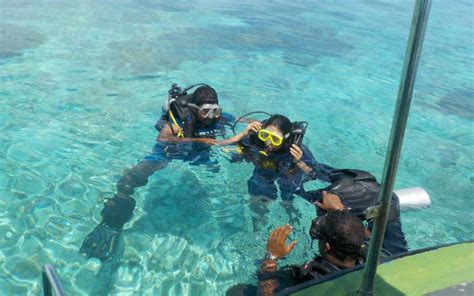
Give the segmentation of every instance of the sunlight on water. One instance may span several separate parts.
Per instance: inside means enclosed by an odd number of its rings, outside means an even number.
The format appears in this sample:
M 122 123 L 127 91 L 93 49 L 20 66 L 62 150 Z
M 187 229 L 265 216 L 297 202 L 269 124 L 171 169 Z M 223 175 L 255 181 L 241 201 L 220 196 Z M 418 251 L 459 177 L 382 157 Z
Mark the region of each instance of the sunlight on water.
M 70 295 L 110 294 L 203 295 L 223 295 L 230 286 L 243 282 L 255 283 L 254 273 L 263 254 L 269 230 L 288 221 L 288 217 L 278 201 L 270 205 L 271 216 L 268 224 L 259 232 L 253 233 L 247 183 L 252 171 L 251 164 L 230 164 L 226 153 L 215 149 L 214 156 L 220 163 L 220 173 L 216 175 L 205 168 L 174 161 L 152 177 L 151 183 L 136 192 L 137 206 L 133 220 L 125 226 L 122 259 L 115 265 L 84 259 L 78 252 L 82 240 L 98 221 L 103 200 L 112 195 L 124 168 L 132 166 L 152 149 L 157 134 L 153 127 L 161 111 L 161 104 L 172 81 L 182 84 L 206 82 L 215 87 L 225 110 L 236 115 L 256 110 L 285 114 L 293 120 L 307 120 L 310 125 L 305 141 L 319 161 L 340 168 L 361 168 L 381 176 L 413 6 L 407 1 L 363 1 L 325 4 L 312 1 L 175 1 L 163 3 L 145 0 L 95 1 L 0 1 L 0 209 L 0 291 L 9 295 L 37 295 L 41 293 L 40 270 L 44 263 L 54 264 Z M 447 5 L 435 0 L 429 22 L 396 187 L 423 186 L 431 195 L 432 205 L 429 209 L 402 213 L 402 221 L 411 249 L 473 238 L 473 132 L 473 7 L 471 1 L 457 1 Z M 294 202 L 302 215 L 293 235 L 300 242 L 284 264 L 300 262 L 311 255 L 308 228 L 315 209 L 297 197 Z M 325 186 L 316 182 L 308 187 Z

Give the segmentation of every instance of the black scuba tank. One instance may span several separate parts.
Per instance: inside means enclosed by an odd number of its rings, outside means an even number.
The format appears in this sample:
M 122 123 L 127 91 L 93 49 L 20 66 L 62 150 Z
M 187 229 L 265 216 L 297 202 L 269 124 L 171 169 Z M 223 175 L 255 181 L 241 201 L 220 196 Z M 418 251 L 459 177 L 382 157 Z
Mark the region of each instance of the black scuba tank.
M 194 133 L 196 129 L 195 124 L 195 119 L 194 114 L 188 104 L 193 103 L 194 97 L 194 93 L 188 94 L 188 91 L 192 89 L 197 86 L 207 85 L 205 84 L 196 84 L 183 88 L 179 86 L 174 82 L 168 92 L 168 95 L 162 107 L 162 116 L 155 126 L 159 132 L 164 124 L 168 123 L 174 124 L 172 117 L 171 119 L 170 111 L 177 123 L 183 124 L 184 136 L 187 137 L 193 137 Z

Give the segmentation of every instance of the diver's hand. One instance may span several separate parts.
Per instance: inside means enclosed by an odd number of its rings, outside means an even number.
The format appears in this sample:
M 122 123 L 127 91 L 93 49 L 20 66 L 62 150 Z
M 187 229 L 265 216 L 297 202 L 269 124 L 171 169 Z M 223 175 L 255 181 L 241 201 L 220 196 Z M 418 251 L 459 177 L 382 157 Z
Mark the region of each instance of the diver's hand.
M 243 132 L 243 135 L 246 136 L 250 134 L 251 132 L 258 133 L 258 132 L 262 127 L 262 123 L 258 121 L 253 122 L 249 123 Z
M 88 258 L 94 257 L 104 261 L 108 260 L 116 251 L 120 236 L 121 230 L 114 229 L 106 226 L 103 222 L 95 227 L 93 231 L 86 236 L 80 249 L 80 253 L 84 255 L 87 259 Z
M 314 205 L 326 211 L 340 211 L 345 210 L 345 208 L 341 200 L 337 195 L 329 193 L 325 191 L 323 191 L 322 196 L 322 203 L 318 201 L 315 202 Z
M 223 146 L 237 143 L 252 132 L 256 133 L 260 130 L 262 126 L 261 122 L 255 121 L 250 123 L 249 123 L 245 129 L 241 132 L 238 134 L 233 136 L 233 137 L 217 142 L 217 145 Z
M 290 154 L 291 154 L 293 158 L 293 162 L 296 163 L 297 163 L 302 159 L 303 153 L 302 149 L 297 145 L 296 144 L 292 144 L 292 146 L 290 148 Z
M 295 246 L 297 242 L 296 240 L 292 242 L 287 246 L 285 245 L 289 235 L 293 231 L 293 227 L 287 224 L 284 225 L 277 228 L 271 233 L 267 242 L 267 251 L 272 255 L 278 259 L 287 256 Z

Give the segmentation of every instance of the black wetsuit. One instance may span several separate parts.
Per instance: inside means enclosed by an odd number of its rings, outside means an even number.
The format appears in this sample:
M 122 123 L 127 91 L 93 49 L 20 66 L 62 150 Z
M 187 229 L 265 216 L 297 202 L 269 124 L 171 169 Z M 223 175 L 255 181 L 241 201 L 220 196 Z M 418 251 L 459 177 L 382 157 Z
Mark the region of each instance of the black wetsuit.
M 278 281 L 278 285 L 273 293 L 283 292 L 286 289 L 305 282 L 321 278 L 325 276 L 345 269 L 344 267 L 337 265 L 326 260 L 322 256 L 318 256 L 300 265 L 283 267 L 275 272 L 264 273 L 258 271 L 257 276 L 259 282 L 272 279 Z M 228 296 L 240 295 L 251 296 L 257 295 L 258 286 L 246 284 L 240 284 L 229 289 L 226 294 Z
M 311 280 L 318 279 L 322 277 L 341 270 L 345 269 L 345 267 L 337 265 L 331 262 L 326 260 L 322 256 L 318 256 L 298 266 L 292 266 L 284 267 L 276 272 L 275 278 L 279 279 L 279 286 L 277 291 L 281 291 L 286 288 L 294 286 Z M 262 274 L 264 275 L 259 275 L 259 280 L 265 279 L 268 275 Z
M 326 188 L 302 193 L 302 196 L 307 200 L 312 203 L 317 200 L 321 201 L 322 197 L 322 191 L 326 191 L 338 195 L 346 208 L 353 214 L 365 221 L 365 210 L 369 207 L 376 205 L 380 186 L 373 175 L 365 171 L 353 169 L 344 169 L 342 170 L 334 170 L 330 176 L 331 185 Z M 383 245 L 383 251 L 386 256 L 394 255 L 408 251 L 408 245 L 403 232 L 400 217 L 400 206 L 398 197 L 393 193 Z M 370 231 L 373 226 L 373 220 L 368 221 Z M 318 208 L 318 215 L 324 214 L 324 211 Z

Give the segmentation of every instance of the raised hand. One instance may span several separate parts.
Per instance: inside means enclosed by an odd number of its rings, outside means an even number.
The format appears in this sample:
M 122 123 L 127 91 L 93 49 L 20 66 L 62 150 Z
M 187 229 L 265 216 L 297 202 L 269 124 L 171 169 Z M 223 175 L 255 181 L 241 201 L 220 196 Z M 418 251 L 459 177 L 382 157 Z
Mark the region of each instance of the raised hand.
M 290 154 L 291 154 L 293 158 L 293 162 L 296 163 L 297 163 L 302 159 L 303 153 L 302 149 L 297 145 L 293 144 L 292 145 L 290 148 Z
M 287 246 L 286 241 L 289 235 L 293 231 L 293 227 L 287 224 L 284 225 L 277 228 L 271 233 L 267 242 L 267 251 L 272 255 L 278 259 L 287 256 L 295 246 L 297 242 L 296 240 L 292 242 Z
M 258 121 L 254 121 L 254 122 L 249 123 L 242 134 L 247 135 L 251 133 L 251 132 L 258 133 L 258 132 L 262 127 L 262 123 Z

